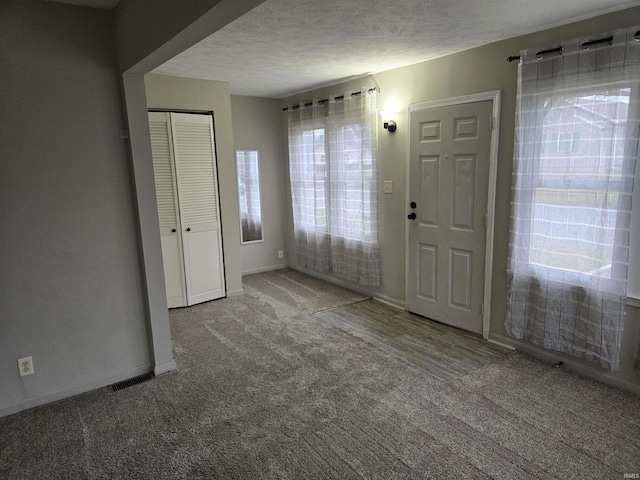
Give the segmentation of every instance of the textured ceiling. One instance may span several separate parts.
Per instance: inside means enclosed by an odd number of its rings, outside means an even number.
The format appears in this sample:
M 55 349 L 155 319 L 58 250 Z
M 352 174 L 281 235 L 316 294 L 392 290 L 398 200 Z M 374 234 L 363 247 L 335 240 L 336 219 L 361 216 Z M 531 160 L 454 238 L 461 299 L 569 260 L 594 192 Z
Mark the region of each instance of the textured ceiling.
M 572 22 L 640 4 L 640 0 L 298 0 L 268 0 L 248 13 L 153 71 L 161 74 L 230 82 L 231 94 L 279 98 L 358 77 L 416 63 L 504 39 Z M 120 0 L 47 0 L 91 7 L 113 9 Z
M 107 9 L 113 9 L 118 4 L 119 0 L 45 0 L 59 3 L 64 3 L 82 6 L 89 7 Z
M 232 94 L 279 98 L 351 78 L 416 63 L 477 46 L 637 5 L 640 1 L 617 0 L 368 0 L 268 0 L 256 8 L 156 69 L 154 73 L 229 82 Z

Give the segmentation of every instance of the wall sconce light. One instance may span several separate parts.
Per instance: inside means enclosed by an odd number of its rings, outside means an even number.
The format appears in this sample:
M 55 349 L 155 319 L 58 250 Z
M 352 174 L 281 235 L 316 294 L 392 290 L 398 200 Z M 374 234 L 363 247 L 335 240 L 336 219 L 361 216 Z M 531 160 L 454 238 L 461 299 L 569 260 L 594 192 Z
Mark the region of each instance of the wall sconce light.
M 379 112 L 381 117 L 383 121 L 383 128 L 388 130 L 391 133 L 396 132 L 397 126 L 395 119 L 396 113 L 398 112 L 399 108 L 398 104 L 394 102 L 390 102 L 384 109 Z
M 395 121 L 393 120 L 389 120 L 388 122 L 384 122 L 383 125 L 383 127 L 389 131 L 391 133 L 395 132 L 397 128 L 397 125 Z

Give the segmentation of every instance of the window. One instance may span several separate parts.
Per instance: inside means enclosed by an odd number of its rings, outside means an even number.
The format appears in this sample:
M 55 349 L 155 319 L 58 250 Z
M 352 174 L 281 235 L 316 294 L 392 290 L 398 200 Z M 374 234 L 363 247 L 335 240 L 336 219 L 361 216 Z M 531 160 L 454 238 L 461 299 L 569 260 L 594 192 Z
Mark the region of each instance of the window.
M 612 273 L 618 206 L 622 198 L 625 143 L 631 88 L 611 88 L 545 95 L 541 100 L 540 128 L 543 139 L 555 139 L 543 145 L 538 161 L 532 197 L 532 218 L 530 236 L 529 262 L 531 266 L 610 278 Z
M 365 285 L 380 285 L 377 210 L 377 127 L 375 101 L 375 91 L 366 89 L 360 94 L 347 94 L 339 98 L 332 98 L 326 106 L 317 103 L 289 112 L 289 148 L 291 188 L 297 258 L 301 265 L 319 272 L 331 271 L 343 279 Z
M 518 100 L 513 183 L 513 195 L 509 252 L 509 291 L 506 326 L 509 334 L 540 346 L 597 362 L 611 370 L 619 370 L 621 342 L 625 317 L 630 249 L 633 186 L 638 152 L 640 89 L 640 43 L 634 39 L 638 27 L 618 30 L 612 34 L 563 42 L 560 55 L 539 55 L 545 48 L 522 50 L 518 78 Z

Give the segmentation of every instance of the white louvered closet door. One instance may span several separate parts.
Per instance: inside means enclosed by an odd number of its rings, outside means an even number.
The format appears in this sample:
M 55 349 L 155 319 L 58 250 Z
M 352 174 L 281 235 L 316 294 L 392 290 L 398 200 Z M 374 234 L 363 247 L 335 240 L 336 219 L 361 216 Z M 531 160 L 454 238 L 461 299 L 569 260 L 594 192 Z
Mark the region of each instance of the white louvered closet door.
M 224 268 L 223 264 L 217 175 L 213 131 L 211 117 L 206 115 L 171 113 L 172 137 L 173 144 L 181 230 L 184 256 L 184 267 L 186 283 L 187 304 L 191 305 L 225 296 Z
M 160 229 L 168 308 L 183 307 L 187 305 L 182 242 L 180 231 L 179 213 L 176 187 L 170 119 L 169 113 L 149 112 L 149 122 L 153 162 Z

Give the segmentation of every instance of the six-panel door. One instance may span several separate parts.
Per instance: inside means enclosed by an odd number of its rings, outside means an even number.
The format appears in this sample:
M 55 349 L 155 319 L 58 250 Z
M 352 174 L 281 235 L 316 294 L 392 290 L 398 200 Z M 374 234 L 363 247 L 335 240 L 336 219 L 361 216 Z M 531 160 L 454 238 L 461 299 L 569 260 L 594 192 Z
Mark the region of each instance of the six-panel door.
M 489 170 L 492 105 L 491 100 L 415 111 L 410 114 L 410 201 L 417 203 L 415 209 L 407 208 L 416 214 L 415 220 L 409 220 L 409 281 L 406 307 L 414 313 L 478 333 L 482 333 L 482 306 L 484 290 L 485 227 Z

